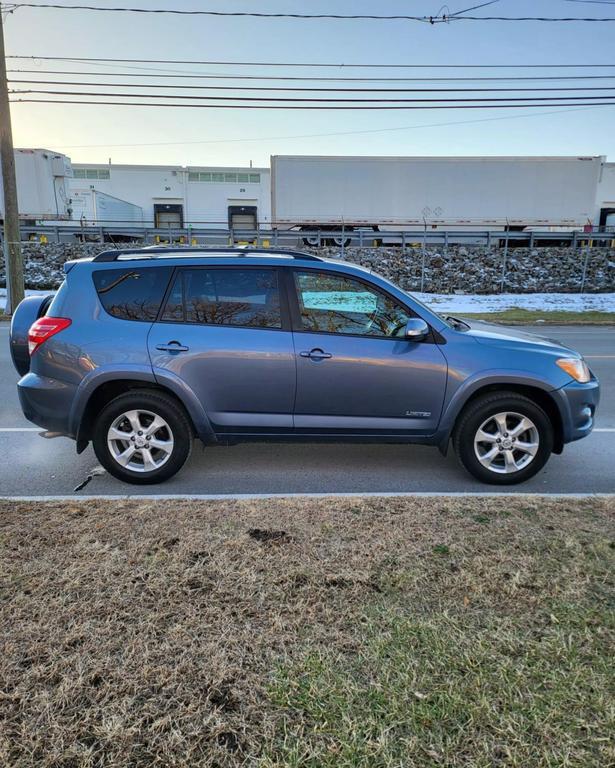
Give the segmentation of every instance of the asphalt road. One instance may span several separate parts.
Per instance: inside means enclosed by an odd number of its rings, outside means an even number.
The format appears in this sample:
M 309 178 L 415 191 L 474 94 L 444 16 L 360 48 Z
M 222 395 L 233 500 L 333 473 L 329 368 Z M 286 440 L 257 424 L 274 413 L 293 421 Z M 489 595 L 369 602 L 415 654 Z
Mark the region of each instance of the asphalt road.
M 94 477 L 80 494 L 200 494 L 422 492 L 498 492 L 497 487 L 482 485 L 466 474 L 452 452 L 445 459 L 433 448 L 397 445 L 299 444 L 246 444 L 230 447 L 203 448 L 196 442 L 190 461 L 176 477 L 161 485 L 137 487 L 123 484 L 106 474 Z M 505 491 L 552 493 L 596 493 L 615 492 L 615 327 L 541 326 L 526 329 L 558 339 L 583 353 L 602 383 L 602 398 L 595 431 L 589 438 L 567 446 L 562 456 L 552 456 L 545 469 L 529 482 Z M 8 324 L 0 322 L 0 495 L 70 495 L 98 463 L 91 447 L 77 457 L 73 442 L 64 438 L 44 440 L 21 414 L 15 386 L 18 377 L 12 365 L 8 348 Z

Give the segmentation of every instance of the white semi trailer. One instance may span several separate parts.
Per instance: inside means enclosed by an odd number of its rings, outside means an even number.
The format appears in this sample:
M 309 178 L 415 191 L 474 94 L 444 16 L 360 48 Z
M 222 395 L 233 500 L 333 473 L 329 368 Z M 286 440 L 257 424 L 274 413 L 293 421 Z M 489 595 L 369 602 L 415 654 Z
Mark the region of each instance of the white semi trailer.
M 144 221 L 143 209 L 139 206 L 95 189 L 77 189 L 73 188 L 71 192 L 73 211 L 73 220 L 71 224 L 80 224 L 84 227 L 99 226 L 122 226 L 143 225 Z
M 278 229 L 294 229 L 309 233 L 317 229 L 350 231 L 359 228 L 383 232 L 405 229 L 500 229 L 506 227 L 512 231 L 528 229 L 577 229 L 595 220 L 598 184 L 605 158 L 600 156 L 581 157 L 365 157 L 273 156 L 271 160 L 272 222 Z M 308 233 L 304 237 L 307 243 L 314 242 Z
M 19 217 L 23 221 L 35 222 L 49 219 L 58 220 L 70 219 L 72 213 L 68 181 L 72 174 L 70 159 L 65 155 L 45 149 L 16 149 L 14 152 L 18 194 Z M 0 185 L 0 220 L 4 218 L 4 202 L 1 182 Z

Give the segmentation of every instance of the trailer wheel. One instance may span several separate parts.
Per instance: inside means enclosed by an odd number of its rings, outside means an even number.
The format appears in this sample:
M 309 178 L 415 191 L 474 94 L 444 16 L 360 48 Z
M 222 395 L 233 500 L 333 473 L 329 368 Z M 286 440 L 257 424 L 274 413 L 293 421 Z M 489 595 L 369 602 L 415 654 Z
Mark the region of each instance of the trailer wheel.
M 335 235 L 331 238 L 327 238 L 327 245 L 338 247 L 347 247 L 352 243 L 352 238 L 343 236 L 341 228 L 334 228 L 334 231 L 339 231 L 339 235 Z M 351 227 L 345 227 L 345 232 L 353 232 L 355 228 Z
M 304 233 L 303 238 L 303 245 L 313 248 L 323 247 L 326 243 L 324 239 L 320 238 L 318 234 L 318 230 L 313 230 L 309 228 L 303 228 L 302 231 Z
M 330 239 L 330 244 L 336 247 L 347 247 L 351 244 L 352 240 L 348 237 L 344 238 L 340 236 L 336 237 Z

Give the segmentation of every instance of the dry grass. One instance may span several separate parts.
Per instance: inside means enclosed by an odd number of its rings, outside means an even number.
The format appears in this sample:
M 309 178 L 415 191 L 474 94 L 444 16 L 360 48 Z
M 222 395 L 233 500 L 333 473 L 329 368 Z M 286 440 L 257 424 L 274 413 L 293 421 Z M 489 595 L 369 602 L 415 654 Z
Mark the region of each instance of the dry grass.
M 613 766 L 613 695 L 615 504 L 610 500 L 570 501 L 519 499 L 369 499 L 245 501 L 241 502 L 85 502 L 0 505 L 0 765 L 15 768 L 85 768 L 91 766 L 360 766 L 364 768 L 414 766 Z

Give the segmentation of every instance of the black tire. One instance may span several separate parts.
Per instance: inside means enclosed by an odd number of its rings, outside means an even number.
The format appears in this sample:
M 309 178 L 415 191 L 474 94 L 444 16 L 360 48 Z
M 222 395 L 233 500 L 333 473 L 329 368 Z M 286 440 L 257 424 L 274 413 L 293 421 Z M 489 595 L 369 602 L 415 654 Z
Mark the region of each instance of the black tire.
M 320 239 L 320 243 L 319 241 L 318 232 L 310 230 L 306 228 L 302 230 L 303 237 L 302 238 L 303 245 L 307 247 L 314 248 L 322 247 L 326 245 L 325 239 Z
M 333 238 L 327 239 L 326 244 L 331 247 L 346 248 L 350 246 L 353 240 L 349 237 L 342 239 L 342 237 L 335 237 Z
M 131 390 L 111 400 L 102 410 L 95 423 L 93 431 L 93 447 L 99 461 L 110 474 L 122 481 L 135 484 L 151 484 L 164 482 L 178 472 L 190 456 L 193 440 L 193 429 L 182 407 L 171 397 L 163 393 L 149 390 Z M 135 410 L 159 416 L 166 424 L 157 435 L 163 440 L 168 441 L 170 432 L 171 449 L 160 451 L 152 450 L 165 461 L 160 467 L 145 471 L 136 471 L 119 463 L 114 456 L 107 439 L 110 428 L 124 413 Z M 142 456 L 142 451 L 135 447 L 133 451 Z M 147 426 L 142 431 L 147 434 Z M 140 459 L 137 455 L 134 464 Z M 127 437 L 126 446 L 130 445 Z M 116 445 L 123 445 L 121 440 Z
M 28 332 L 32 324 L 46 313 L 54 297 L 54 294 L 46 296 L 32 296 L 24 298 L 14 310 L 10 328 L 10 349 L 13 363 L 20 376 L 24 376 L 30 369 L 31 360 L 28 347 Z
M 511 485 L 521 483 L 532 477 L 544 467 L 552 452 L 554 439 L 552 423 L 543 409 L 528 397 L 513 392 L 501 391 L 489 393 L 479 397 L 468 405 L 459 416 L 453 435 L 453 443 L 454 449 L 461 463 L 469 473 L 482 482 L 497 485 Z M 515 471 L 504 472 L 505 457 L 512 457 L 521 464 L 528 454 L 512 446 L 512 450 L 501 450 L 504 446 L 502 439 L 497 445 L 494 441 L 479 444 L 479 448 L 475 448 L 475 439 L 479 429 L 491 417 L 502 413 L 511 413 L 509 423 L 515 426 L 515 418 L 512 414 L 518 414 L 530 420 L 536 432 L 523 433 L 520 439 L 529 434 L 537 436 L 538 447 L 536 452 L 526 465 Z M 490 469 L 480 461 L 476 451 L 490 451 L 492 447 L 499 452 L 494 459 L 494 465 L 498 469 Z M 524 438 L 522 445 L 529 445 Z

